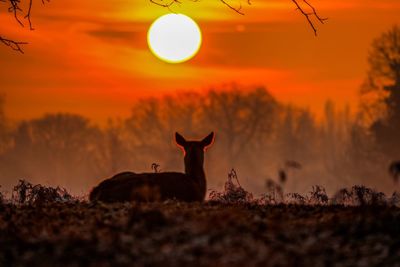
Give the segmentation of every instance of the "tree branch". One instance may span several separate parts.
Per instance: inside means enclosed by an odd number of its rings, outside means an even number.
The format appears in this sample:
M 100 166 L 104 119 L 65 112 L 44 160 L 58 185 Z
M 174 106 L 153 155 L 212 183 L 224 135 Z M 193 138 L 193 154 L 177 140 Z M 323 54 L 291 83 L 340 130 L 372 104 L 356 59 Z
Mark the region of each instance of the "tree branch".
M 20 13 L 25 13 L 21 6 L 23 0 L 0 0 L 0 3 L 9 3 L 8 12 L 13 14 L 14 17 L 18 24 L 22 27 L 24 27 L 24 24 L 22 20 L 21 21 Z M 21 53 L 24 53 L 22 48 L 22 44 L 23 45 L 27 44 L 27 42 L 16 41 L 0 36 L 0 42 L 1 42 L 15 51 L 17 51 Z M 33 4 L 33 0 L 27 0 L 28 2 L 28 7 L 25 14 L 24 14 L 23 19 L 27 20 L 29 24 L 29 28 L 30 30 L 34 30 L 31 19 L 31 13 Z M 51 0 L 41 0 L 42 4 L 45 4 L 45 2 L 49 2 Z
M 234 7 L 228 3 L 224 0 L 220 0 L 221 2 L 229 8 L 241 15 L 245 15 L 244 14 L 241 10 L 242 6 L 241 5 L 241 3 L 238 8 Z M 250 4 L 250 0 L 246 1 L 249 3 L 247 4 Z
M 317 35 L 317 29 L 313 22 L 311 18 L 314 17 L 322 24 L 328 19 L 320 17 L 313 5 L 308 2 L 308 0 L 302 0 L 302 2 L 312 11 L 308 12 L 299 4 L 299 0 L 291 0 L 296 5 L 296 9 L 304 16 L 309 24 L 313 30 L 315 35 Z M 8 12 L 12 13 L 15 19 L 21 27 L 25 27 L 19 16 L 19 12 L 24 12 L 20 6 L 22 0 L 0 0 L 0 3 L 9 3 Z M 2 37 L 0 35 L 0 41 L 7 46 L 18 52 L 23 53 L 23 50 L 21 46 L 27 44 L 27 42 L 16 41 Z M 181 4 L 180 0 L 150 0 L 151 3 L 170 9 L 171 6 L 176 3 Z M 33 0 L 29 0 L 28 10 L 23 18 L 27 20 L 29 24 L 29 29 L 34 30 L 31 19 L 31 15 Z M 233 6 L 226 0 L 219 0 L 227 7 L 241 15 L 245 14 L 241 11 L 242 7 L 241 3 L 238 7 Z M 251 0 L 246 0 L 247 5 L 251 5 Z M 41 0 L 42 4 L 45 4 L 45 1 L 48 2 L 51 0 Z M 199 0 L 191 0 L 196 2 Z
M 320 17 L 313 5 L 312 5 L 307 1 L 309 0 L 302 0 L 311 10 L 311 12 L 306 12 L 304 8 L 299 4 L 298 0 L 292 0 L 292 1 L 296 6 L 297 7 L 296 10 L 298 10 L 306 19 L 312 29 L 313 29 L 315 36 L 317 36 L 317 31 L 316 27 L 311 19 L 313 17 L 315 17 L 321 24 L 325 24 L 323 23 L 329 18 L 324 18 Z
M 21 46 L 29 43 L 25 42 L 16 41 L 4 38 L 1 35 L 0 37 L 0 42 L 1 42 L 15 51 L 17 51 L 23 54 L 24 53 Z
M 34 30 L 32 26 L 31 17 L 32 1 L 34 0 L 29 0 L 29 6 L 28 11 L 24 18 L 28 20 L 30 28 L 30 30 Z M 42 1 L 42 3 L 44 3 L 43 0 Z
M 7 0 L 10 4 L 9 9 L 8 7 L 8 12 L 13 13 L 15 19 L 20 25 L 22 27 L 24 26 L 22 22 L 20 20 L 18 16 L 18 11 L 22 11 L 20 7 L 19 6 L 20 0 Z M 1 1 L 4 2 L 6 2 L 6 0 Z
M 181 3 L 177 0 L 172 0 L 168 2 L 166 2 L 162 0 L 156 1 L 158 0 L 150 0 L 151 3 L 158 5 L 162 7 L 169 8 L 175 3 Z
M 296 8 L 306 19 L 308 23 L 312 29 L 315 35 L 317 35 L 317 29 L 312 19 L 313 17 L 323 25 L 327 19 L 320 16 L 317 12 L 316 8 L 308 0 L 290 0 L 295 4 Z M 150 2 L 163 7 L 170 9 L 172 5 L 176 3 L 180 4 L 182 2 L 179 0 L 150 0 Z M 228 2 L 230 0 L 220 0 L 220 2 L 227 6 L 230 9 L 241 15 L 244 15 L 244 13 L 241 9 L 243 8 L 239 1 L 239 7 L 235 7 Z M 311 11 L 306 11 L 304 7 L 300 3 L 299 1 L 302 1 L 303 5 Z M 251 0 L 245 0 L 248 5 L 251 5 Z M 200 0 L 198 0 L 191 0 L 196 2 Z

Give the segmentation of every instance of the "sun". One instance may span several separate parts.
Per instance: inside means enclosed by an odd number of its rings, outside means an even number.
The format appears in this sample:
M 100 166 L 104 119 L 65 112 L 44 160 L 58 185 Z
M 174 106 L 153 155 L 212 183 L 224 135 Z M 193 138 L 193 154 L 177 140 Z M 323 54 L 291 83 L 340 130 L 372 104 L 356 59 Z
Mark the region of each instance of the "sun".
M 202 42 L 201 30 L 194 20 L 187 16 L 182 14 L 168 14 L 160 17 L 153 22 L 148 31 L 147 38 L 149 47 L 153 54 L 160 59 L 169 63 L 179 63 L 184 62 L 194 57 L 199 50 Z

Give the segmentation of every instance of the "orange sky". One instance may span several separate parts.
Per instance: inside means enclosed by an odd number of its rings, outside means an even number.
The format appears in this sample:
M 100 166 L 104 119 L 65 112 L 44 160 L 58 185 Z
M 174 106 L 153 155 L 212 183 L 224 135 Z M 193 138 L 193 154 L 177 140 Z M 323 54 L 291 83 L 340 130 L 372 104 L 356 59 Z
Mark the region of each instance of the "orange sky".
M 10 118 L 17 119 L 37 117 L 46 112 L 66 111 L 82 114 L 102 123 L 109 117 L 128 116 L 131 105 L 138 97 L 160 95 L 178 90 L 202 90 L 233 82 L 245 85 L 265 85 L 279 100 L 305 106 L 318 113 L 328 99 L 335 101 L 339 106 L 350 105 L 357 109 L 357 93 L 367 68 L 367 53 L 373 38 L 400 21 L 400 2 L 396 0 L 311 0 L 321 15 L 330 17 L 326 25 L 318 25 L 319 36 L 315 37 L 303 17 L 295 11 L 291 0 L 253 0 L 251 6 L 246 6 L 243 0 L 245 16 L 233 12 L 217 0 L 187 1 L 173 7 L 174 11 L 186 14 L 197 21 L 203 31 L 203 46 L 195 58 L 183 64 L 170 64 L 162 62 L 150 53 L 146 41 L 146 32 L 153 20 L 169 11 L 144 0 L 52 0 L 49 4 L 41 7 L 41 1 L 37 1 L 32 15 L 35 31 L 19 27 L 10 15 L 5 12 L 4 3 L 0 15 L 0 25 L 8 25 L 0 29 L 1 34 L 14 39 L 30 41 L 29 45 L 24 47 L 24 56 L 0 45 L 0 93 L 6 94 L 6 111 Z M 233 5 L 240 2 L 232 1 Z

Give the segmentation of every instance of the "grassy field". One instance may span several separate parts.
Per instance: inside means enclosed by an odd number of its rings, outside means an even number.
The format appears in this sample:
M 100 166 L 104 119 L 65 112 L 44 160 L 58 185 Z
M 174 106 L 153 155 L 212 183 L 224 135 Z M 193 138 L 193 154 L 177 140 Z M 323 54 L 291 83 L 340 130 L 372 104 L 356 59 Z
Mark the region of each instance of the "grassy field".
M 400 209 L 392 205 L 369 205 L 365 204 L 357 206 L 328 205 L 263 204 L 259 202 L 241 202 L 213 201 L 189 204 L 172 201 L 145 204 L 129 203 L 114 204 L 92 203 L 81 200 L 27 202 L 27 196 L 17 196 L 24 197 L 25 203 L 14 203 L 5 200 L 0 206 L 0 266 L 231 266 L 400 266 Z

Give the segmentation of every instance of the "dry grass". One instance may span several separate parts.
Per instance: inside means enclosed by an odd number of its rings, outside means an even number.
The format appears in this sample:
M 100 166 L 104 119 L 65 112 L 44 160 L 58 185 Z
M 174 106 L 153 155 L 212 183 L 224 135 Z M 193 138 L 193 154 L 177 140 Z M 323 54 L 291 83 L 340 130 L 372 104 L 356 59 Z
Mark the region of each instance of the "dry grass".
M 332 199 L 328 199 L 323 187 L 315 187 L 307 196 L 293 195 L 289 205 L 287 194 L 282 204 L 268 204 L 252 197 L 240 185 L 237 175 L 230 175 L 224 191 L 214 193 L 219 197 L 204 203 L 186 203 L 171 201 L 160 203 L 120 203 L 114 204 L 92 203 L 75 199 L 60 189 L 34 185 L 22 180 L 15 188 L 14 197 L 0 204 L 0 266 L 230 266 L 315 266 L 332 265 L 355 266 L 396 266 L 400 248 L 400 210 L 393 203 L 398 203 L 399 194 L 386 198 L 384 202 L 376 201 L 381 195 L 363 187 L 355 187 L 341 192 L 345 200 L 341 205 L 334 204 Z M 48 192 L 45 198 L 39 192 Z

